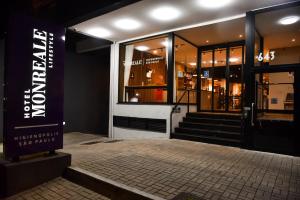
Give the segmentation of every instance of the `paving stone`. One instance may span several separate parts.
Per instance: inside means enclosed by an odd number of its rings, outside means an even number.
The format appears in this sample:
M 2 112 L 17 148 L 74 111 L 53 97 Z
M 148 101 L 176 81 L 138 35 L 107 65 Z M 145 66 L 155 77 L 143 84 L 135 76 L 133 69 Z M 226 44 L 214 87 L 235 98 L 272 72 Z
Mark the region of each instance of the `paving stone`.
M 99 143 L 91 145 L 80 145 L 77 139 L 72 139 L 78 143 L 67 142 L 68 144 L 63 151 L 72 154 L 72 165 L 87 170 L 91 172 L 130 186 L 139 188 L 144 191 L 167 199 L 171 199 L 182 192 L 191 192 L 204 199 L 241 199 L 245 200 L 250 199 L 276 199 L 280 198 L 287 199 L 300 199 L 300 158 L 296 157 L 276 154 L 253 151 L 237 148 L 180 140 L 169 140 L 165 139 L 155 140 L 125 140 L 115 143 Z M 96 140 L 109 140 L 100 137 Z M 85 138 L 81 134 L 80 138 Z M 73 137 L 77 137 L 75 133 Z
M 25 200 L 23 199 L 30 200 L 109 200 L 109 199 L 99 194 L 87 189 L 77 185 L 62 178 L 57 178 L 53 180 L 41 185 L 31 189 L 25 191 L 13 196 L 4 199 L 9 200 Z

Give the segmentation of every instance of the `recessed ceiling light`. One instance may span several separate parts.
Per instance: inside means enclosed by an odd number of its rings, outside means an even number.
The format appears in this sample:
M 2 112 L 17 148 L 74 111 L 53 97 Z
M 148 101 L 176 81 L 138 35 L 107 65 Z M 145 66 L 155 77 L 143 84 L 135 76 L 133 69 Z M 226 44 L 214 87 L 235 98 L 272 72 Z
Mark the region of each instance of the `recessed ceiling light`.
M 153 53 L 156 54 L 158 53 L 157 50 L 154 50 Z
M 209 40 L 206 40 L 206 43 L 209 43 Z
M 155 9 L 150 12 L 150 16 L 155 19 L 161 21 L 169 21 L 178 18 L 181 14 L 181 12 L 177 9 L 173 7 L 169 6 L 163 6 Z
M 295 42 L 297 40 L 294 38 L 290 41 Z
M 149 50 L 149 47 L 145 46 L 138 46 L 134 48 L 140 51 L 145 51 Z
M 296 16 L 288 16 L 283 18 L 282 18 L 277 22 L 280 24 L 284 25 L 288 25 L 296 23 L 298 20 L 299 22 L 300 17 Z
M 128 18 L 123 18 L 125 19 L 120 19 L 114 22 L 116 23 L 114 23 L 115 27 L 116 27 L 120 29 L 127 30 L 134 30 L 139 28 L 140 26 L 141 28 L 141 23 L 136 20 Z
M 196 64 L 197 63 L 193 62 L 188 64 L 192 65 L 190 66 L 196 66 Z
M 92 28 L 87 30 L 86 33 L 93 36 L 101 38 L 103 38 L 107 37 L 111 35 L 111 32 L 109 30 L 102 28 L 98 27 L 96 28 Z
M 244 36 L 241 34 L 240 33 L 239 38 L 242 38 Z
M 204 8 L 212 9 L 216 9 L 224 7 L 228 5 L 234 1 L 232 0 L 198 0 L 199 5 Z

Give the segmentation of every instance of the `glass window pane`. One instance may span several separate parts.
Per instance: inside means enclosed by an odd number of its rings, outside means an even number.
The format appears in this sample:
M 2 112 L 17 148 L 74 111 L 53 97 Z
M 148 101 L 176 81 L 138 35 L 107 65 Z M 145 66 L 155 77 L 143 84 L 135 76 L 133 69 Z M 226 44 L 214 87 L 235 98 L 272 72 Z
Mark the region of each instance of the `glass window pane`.
M 241 71 L 241 67 L 243 66 L 239 65 L 241 66 L 230 66 L 229 69 L 229 87 L 228 104 L 229 102 L 228 109 L 231 111 L 239 111 L 241 108 L 242 92 Z
M 158 103 L 163 103 L 167 101 L 166 93 L 167 81 L 167 54 L 166 45 L 167 37 L 163 36 L 165 37 L 160 37 L 136 42 L 122 45 L 120 45 L 120 68 L 119 72 L 120 76 L 119 83 L 120 84 L 119 91 L 119 102 L 134 102 L 149 103 L 153 102 Z
M 242 98 L 242 84 L 241 80 L 242 74 L 241 75 L 242 69 L 242 64 L 243 48 L 242 46 L 238 46 L 236 47 L 231 47 L 229 50 L 229 57 L 230 55 L 229 62 L 229 76 L 228 78 L 229 82 L 229 86 L 228 103 L 229 103 L 228 107 L 229 111 L 239 111 L 241 110 Z
M 215 56 L 214 66 L 217 67 L 222 66 L 226 66 L 226 48 L 222 49 L 220 49 L 214 50 L 215 54 L 214 56 Z
M 214 79 L 214 110 L 225 110 L 225 106 L 226 90 L 226 79 L 224 78 L 217 78 L 219 79 Z
M 181 101 L 181 103 L 187 103 L 188 101 L 188 93 L 183 93 L 188 89 L 190 90 L 190 103 L 196 103 L 196 97 L 197 73 L 196 68 L 197 70 L 197 47 L 194 46 L 178 37 L 175 37 L 175 73 L 176 93 L 176 97 L 175 101 L 178 102 L 182 95 L 185 94 Z
M 204 51 L 203 53 L 202 51 L 201 58 L 201 62 L 202 60 L 201 67 L 212 67 L 213 60 L 212 55 L 212 51 Z
M 294 72 L 277 72 L 275 73 L 270 73 L 256 74 L 256 81 L 257 85 L 256 90 L 258 113 L 258 119 L 274 119 L 289 120 L 293 120 L 294 100 Z
M 292 23 L 288 23 L 287 17 L 295 16 L 296 18 L 300 16 L 300 6 L 296 7 L 291 7 L 272 11 L 264 13 L 257 14 L 255 20 L 256 23 L 255 26 L 261 37 L 261 42 L 255 44 L 260 46 L 255 49 L 261 49 L 257 52 L 255 52 L 256 63 L 261 63 L 255 66 L 267 66 L 287 64 L 291 64 L 300 63 L 300 36 L 299 32 L 300 28 L 300 20 L 296 20 Z
M 229 65 L 241 65 L 242 63 L 242 48 L 244 47 L 240 46 L 236 46 L 238 47 L 232 47 L 228 50 L 230 51 L 229 54 Z
M 213 84 L 214 84 L 214 94 L 213 103 L 214 101 L 213 109 L 216 110 L 225 110 L 226 89 L 226 64 L 227 66 L 226 59 L 226 48 L 221 48 L 223 49 L 218 49 L 214 50 L 214 69 L 213 74 L 214 80 Z
M 212 68 L 202 68 L 201 71 L 201 110 L 211 110 L 212 104 Z

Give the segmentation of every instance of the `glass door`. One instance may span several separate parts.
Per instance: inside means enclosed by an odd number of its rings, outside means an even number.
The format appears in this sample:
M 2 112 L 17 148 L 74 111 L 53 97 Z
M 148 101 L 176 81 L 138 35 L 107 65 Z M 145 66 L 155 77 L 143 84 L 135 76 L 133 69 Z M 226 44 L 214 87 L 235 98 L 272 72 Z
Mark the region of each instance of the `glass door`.
M 227 68 L 227 49 L 225 48 L 221 48 L 219 49 L 215 49 L 214 52 L 214 60 L 213 81 L 213 110 L 218 111 L 225 111 L 227 106 L 226 105 L 226 86 L 227 86 L 226 82 L 227 76 L 226 72 Z
M 255 86 L 256 94 L 255 96 L 257 108 L 256 117 L 256 121 L 268 120 L 287 121 L 294 122 L 294 71 L 286 71 L 284 72 L 259 73 L 255 74 Z
M 213 70 L 213 51 L 209 50 L 211 51 L 203 51 L 201 54 L 202 59 L 201 66 L 200 76 L 201 80 L 201 88 L 200 95 L 201 93 L 200 100 L 200 110 L 204 111 L 208 111 L 212 110 L 212 86 L 213 78 L 212 80 Z
M 200 109 L 197 109 L 202 111 L 231 112 L 241 112 L 242 102 L 242 93 L 243 89 L 242 80 L 242 72 L 244 60 L 244 46 L 235 46 L 223 45 L 223 46 L 201 51 L 201 62 L 200 75 L 201 79 L 200 102 Z
M 229 92 L 228 97 L 228 110 L 231 111 L 241 111 L 242 105 L 242 89 L 243 91 L 242 82 L 242 69 L 244 61 L 244 47 L 242 46 L 239 46 L 235 47 L 231 47 L 229 50 L 229 67 L 228 88 Z

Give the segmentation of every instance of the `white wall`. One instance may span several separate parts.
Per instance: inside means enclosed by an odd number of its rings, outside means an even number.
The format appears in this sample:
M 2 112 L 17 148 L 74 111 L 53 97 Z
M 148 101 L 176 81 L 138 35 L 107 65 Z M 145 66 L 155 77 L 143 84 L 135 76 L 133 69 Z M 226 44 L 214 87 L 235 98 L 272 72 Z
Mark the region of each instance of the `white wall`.
M 110 88 L 110 114 L 109 133 L 109 137 L 113 138 L 124 139 L 149 138 L 170 138 L 170 115 L 173 105 L 136 105 L 122 104 L 118 104 L 118 93 L 119 57 L 119 45 L 116 43 L 111 46 L 111 55 Z M 123 116 L 145 118 L 166 119 L 167 123 L 167 132 L 165 133 L 154 132 L 129 129 L 127 128 L 113 127 L 113 115 L 119 116 Z M 174 131 L 174 127 L 178 126 L 179 121 L 181 121 L 187 110 L 187 106 L 181 105 L 181 113 L 174 113 L 172 126 Z M 191 106 L 190 108 L 191 112 L 196 110 L 196 106 Z
M 181 111 L 180 113 L 174 113 L 172 117 L 172 132 L 174 132 L 176 126 L 177 128 L 179 124 L 179 121 L 180 123 L 185 115 L 186 115 L 187 111 L 187 106 L 185 105 L 181 105 L 179 106 Z M 190 108 L 190 112 L 196 112 L 197 110 L 197 106 L 195 105 L 191 105 Z
M 287 84 L 282 84 L 278 85 L 270 85 L 269 90 L 269 109 L 284 110 L 284 103 L 286 99 L 287 94 L 290 93 L 294 93 L 294 89 L 292 84 L 291 85 Z M 294 83 L 294 76 L 288 74 L 290 73 L 287 72 L 282 72 L 278 73 L 270 73 L 269 76 L 269 82 L 271 83 Z M 271 101 L 272 98 L 277 98 L 277 104 L 272 104 Z

